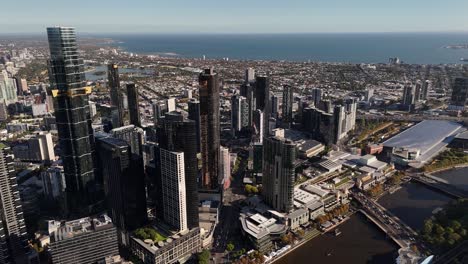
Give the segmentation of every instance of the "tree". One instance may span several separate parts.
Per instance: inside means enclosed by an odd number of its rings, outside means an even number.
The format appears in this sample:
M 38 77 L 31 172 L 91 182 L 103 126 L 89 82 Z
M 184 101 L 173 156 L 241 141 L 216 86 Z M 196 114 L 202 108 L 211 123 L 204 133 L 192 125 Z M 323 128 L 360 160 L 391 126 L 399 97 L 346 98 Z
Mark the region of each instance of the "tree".
M 247 184 L 246 183 L 245 188 L 246 193 L 251 194 L 255 194 L 259 192 L 258 188 L 249 184 Z
M 226 247 L 226 249 L 228 252 L 232 252 L 233 251 L 235 247 L 233 243 L 231 242 L 229 242 Z
M 432 232 L 433 226 L 434 226 L 432 221 L 433 220 L 429 219 L 424 222 L 423 233 L 426 234 L 431 234 Z
M 450 225 L 453 230 L 458 231 L 462 226 L 460 222 L 456 220 L 452 220 Z
M 209 251 L 205 249 L 206 250 L 204 250 L 198 254 L 198 263 L 201 264 L 208 264 L 210 259 L 211 254 L 210 253 Z

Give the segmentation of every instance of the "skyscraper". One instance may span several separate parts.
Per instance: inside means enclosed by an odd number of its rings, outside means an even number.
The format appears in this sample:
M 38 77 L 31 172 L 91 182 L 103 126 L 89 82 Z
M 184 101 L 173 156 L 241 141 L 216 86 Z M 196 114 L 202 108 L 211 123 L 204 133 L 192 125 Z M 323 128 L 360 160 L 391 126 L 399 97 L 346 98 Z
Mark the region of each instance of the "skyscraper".
M 74 28 L 64 27 L 52 27 L 47 29 L 50 52 L 49 71 L 52 93 L 55 98 L 55 111 L 56 121 L 66 181 L 67 202 L 69 213 L 79 213 L 87 210 L 87 206 L 93 204 L 101 191 L 94 172 L 94 138 L 91 121 L 88 96 L 91 92 L 91 87 L 87 87 L 84 74 L 84 61 L 78 57 L 75 32 Z
M 263 125 L 265 125 L 264 118 L 264 113 L 260 110 L 255 110 L 253 114 L 253 126 L 255 130 L 255 134 L 256 134 L 258 139 L 257 142 L 263 143 L 264 129 L 268 129 Z
M 139 155 L 141 156 L 143 151 L 143 144 L 145 143 L 144 138 L 144 133 L 143 129 L 139 127 L 135 127 L 134 125 L 127 125 L 129 126 L 125 126 L 117 128 L 111 130 L 110 133 L 113 137 L 121 139 L 125 141 L 129 144 L 131 152 L 134 154 Z
M 244 128 L 248 126 L 249 122 L 249 106 L 246 98 L 242 96 L 236 95 L 235 95 L 231 97 L 231 123 L 232 131 L 233 135 L 234 135 L 239 132 Z
M 157 126 L 159 122 L 159 119 L 164 116 L 164 115 L 167 111 L 167 108 L 165 103 L 154 100 L 153 102 L 152 100 L 153 118 L 153 122 L 155 126 Z
M 467 104 L 468 94 L 468 78 L 456 78 L 453 85 L 451 99 L 451 105 L 457 106 L 459 107 L 463 107 Z
M 293 92 L 293 87 L 289 86 L 290 85 L 285 85 L 283 88 L 282 109 L 282 117 L 283 125 L 284 125 L 289 128 L 293 120 L 293 99 L 294 101 Z
M 431 88 L 431 82 L 430 80 L 426 80 L 423 82 L 423 86 L 421 96 L 421 100 L 427 100 L 429 91 Z
M 251 68 L 247 68 L 245 72 L 245 83 L 247 84 L 252 82 L 255 81 L 255 69 Z
M 271 116 L 276 117 L 274 118 L 278 117 L 279 103 L 279 97 L 277 95 L 273 94 L 271 96 L 271 112 Z
M 1 255 L 9 261 L 1 263 L 25 263 L 25 259 L 26 255 L 29 251 L 28 243 L 26 235 L 26 228 L 23 216 L 23 212 L 19 194 L 13 162 L 14 158 L 9 147 L 3 144 L 0 144 L 0 222 L 3 224 L 0 228 L 6 236 L 6 239 L 8 247 L 8 254 L 5 250 L 5 245 L 0 245 L 0 252 Z M 0 237 L 0 244 L 2 243 L 2 237 Z
M 196 136 L 197 152 L 200 152 L 200 103 L 198 100 L 192 99 L 188 102 L 188 119 L 195 121 L 196 129 Z
M 169 98 L 167 99 L 166 100 L 167 112 L 171 112 L 176 110 L 176 102 L 175 98 Z
M 139 110 L 139 98 L 138 89 L 134 83 L 130 83 L 125 87 L 127 87 L 128 105 L 129 110 L 130 124 L 134 125 L 138 127 L 141 127 L 140 115 Z
M 158 128 L 158 136 L 159 150 L 160 154 L 155 155 L 159 162 L 156 166 L 159 170 L 160 177 L 172 177 L 172 173 L 176 171 L 181 174 L 179 176 L 184 178 L 182 183 L 181 179 L 165 179 L 167 182 L 161 181 L 156 188 L 162 190 L 157 194 L 156 200 L 162 200 L 165 204 L 161 209 L 162 211 L 166 210 L 167 203 L 165 203 L 162 194 L 164 194 L 164 189 L 172 186 L 166 184 L 184 184 L 183 188 L 185 191 L 184 198 L 185 196 L 184 204 L 187 217 L 186 226 L 191 229 L 199 226 L 198 205 L 199 200 L 198 195 L 197 181 L 198 173 L 198 165 L 196 143 L 196 126 L 195 121 L 185 119 L 180 112 L 172 112 L 166 114 Z M 183 165 L 183 171 L 176 166 Z M 161 161 L 165 158 L 165 164 Z M 166 169 L 162 166 L 169 166 Z M 163 150 L 165 156 L 162 157 Z M 165 195 L 170 195 L 166 191 Z M 157 215 L 162 212 L 156 212 Z
M 264 140 L 263 153 L 263 186 L 262 193 L 266 203 L 276 210 L 283 212 L 290 212 L 293 208 L 293 195 L 295 176 L 295 172 L 294 165 L 297 153 L 296 145 L 292 142 L 279 137 L 271 137 Z
M 125 140 L 110 137 L 97 139 L 97 150 L 102 171 L 105 187 L 106 200 L 110 214 L 114 224 L 118 230 L 120 243 L 126 245 L 128 241 L 128 232 L 143 226 L 146 222 L 147 218 L 146 206 L 145 183 L 143 167 L 143 160 L 140 155 L 132 153 L 129 145 Z
M 123 118 L 124 113 L 123 104 L 121 96 L 120 79 L 119 77 L 118 66 L 112 63 L 108 65 L 108 85 L 110 90 L 111 100 L 112 106 L 116 107 L 117 111 L 117 122 L 116 127 L 119 127 L 124 125 Z
M 312 99 L 316 108 L 318 108 L 321 100 L 322 100 L 322 89 L 318 88 L 312 88 Z
M 228 148 L 221 146 L 220 149 L 220 172 L 219 183 L 223 185 L 224 189 L 225 188 L 229 187 L 230 183 L 231 171 L 231 162 L 229 148 Z
M 270 93 L 269 84 L 269 78 L 266 76 L 256 76 L 255 91 L 256 104 L 256 108 L 261 110 L 264 111 L 265 109 L 265 104 L 267 100 L 269 100 Z
M 0 217 L 0 263 L 10 264 L 9 257 L 9 252 L 6 234 L 5 233 L 2 221 Z
M 404 110 L 409 111 L 413 110 L 415 105 L 416 97 L 416 88 L 414 85 L 410 84 L 405 84 L 403 91 L 402 103 Z
M 162 188 L 163 216 L 163 220 L 168 224 L 180 231 L 184 231 L 188 229 L 187 225 L 188 217 L 187 219 L 186 191 L 185 178 L 184 153 L 182 152 L 170 151 L 165 149 L 161 149 L 160 152 L 161 180 Z
M 203 190 L 218 190 L 219 151 L 220 145 L 220 125 L 219 84 L 217 74 L 211 69 L 207 69 L 199 75 L 199 79 L 200 121 L 200 127 L 201 131 L 200 135 L 201 141 L 202 177 L 201 182 Z

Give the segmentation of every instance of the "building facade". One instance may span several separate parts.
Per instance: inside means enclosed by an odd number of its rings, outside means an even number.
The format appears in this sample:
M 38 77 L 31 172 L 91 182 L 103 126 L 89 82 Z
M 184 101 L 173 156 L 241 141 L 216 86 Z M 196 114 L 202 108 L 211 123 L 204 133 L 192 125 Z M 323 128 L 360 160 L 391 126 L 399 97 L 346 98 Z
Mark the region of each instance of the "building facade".
M 0 200 L 1 204 L 0 209 L 0 220 L 2 223 L 3 232 L 6 238 L 6 245 L 8 245 L 8 254 L 5 248 L 5 244 L 0 247 L 0 251 L 3 251 L 4 258 L 9 260 L 5 263 L 25 263 L 25 258 L 29 250 L 25 222 L 23 215 L 23 211 L 17 184 L 15 171 L 13 163 L 14 158 L 9 147 L 2 144 L 0 146 Z M 0 238 L 0 245 L 2 242 L 2 238 Z
M 49 232 L 50 238 L 49 253 L 52 263 L 57 264 L 93 264 L 104 260 L 108 257 L 119 255 L 117 239 L 117 230 L 113 225 L 111 220 L 106 214 L 95 218 L 88 217 L 66 222 L 49 221 Z
M 202 166 L 201 185 L 204 190 L 217 191 L 219 188 L 218 181 L 219 159 L 220 137 L 220 104 L 219 100 L 220 88 L 218 77 L 216 73 L 211 69 L 207 69 L 199 75 L 199 79 L 200 121 L 201 154 Z
M 283 124 L 287 126 L 285 127 L 290 127 L 291 124 L 293 120 L 293 99 L 294 101 L 293 92 L 293 87 L 286 84 L 283 88 L 282 109 L 282 118 Z
M 133 83 L 129 83 L 126 85 L 127 91 L 128 108 L 129 114 L 130 124 L 135 125 L 133 126 L 141 127 L 141 122 L 139 110 L 139 98 L 138 87 Z
M 115 127 L 120 127 L 124 125 L 124 113 L 123 104 L 121 96 L 121 91 L 119 74 L 118 67 L 116 64 L 112 63 L 108 65 L 108 86 L 110 90 L 111 99 L 111 103 L 117 110 L 117 115 Z
M 67 187 L 67 199 L 68 209 L 71 214 L 79 214 L 83 211 L 87 211 L 87 207 L 95 202 L 101 190 L 95 188 L 96 184 L 94 161 L 94 137 L 92 127 L 88 97 L 91 92 L 91 87 L 86 86 L 83 60 L 79 59 L 74 28 L 64 27 L 52 27 L 47 29 L 50 52 L 49 69 L 49 75 L 52 93 L 55 99 L 55 107 L 56 124 L 58 132 Z
M 103 176 L 106 201 L 112 221 L 118 230 L 119 234 L 119 241 L 121 244 L 128 245 L 129 237 L 128 239 L 129 232 L 144 225 L 147 220 L 145 186 L 145 182 L 142 156 L 131 153 L 131 148 L 125 140 L 108 137 L 97 139 L 97 150 Z
M 293 208 L 293 192 L 295 178 L 294 165 L 296 158 L 296 145 L 292 142 L 279 137 L 271 137 L 264 140 L 263 153 L 263 185 L 262 194 L 266 203 L 276 210 L 283 212 L 290 212 Z
M 198 192 L 198 166 L 196 138 L 196 123 L 192 120 L 185 119 L 180 112 L 172 112 L 165 115 L 158 128 L 158 138 L 159 148 L 157 152 L 159 161 L 156 165 L 161 180 L 163 176 L 162 157 L 160 153 L 164 150 L 168 152 L 183 153 L 183 161 L 182 161 L 184 181 L 185 199 L 184 203 L 187 216 L 187 227 L 191 229 L 199 226 L 198 203 L 199 203 Z M 160 191 L 156 193 L 156 200 L 162 200 L 162 196 L 163 192 L 162 187 L 157 187 Z M 160 210 L 165 211 L 164 206 Z
M 462 107 L 464 108 L 467 103 L 468 95 L 468 78 L 456 78 L 453 85 L 451 99 L 451 105 Z

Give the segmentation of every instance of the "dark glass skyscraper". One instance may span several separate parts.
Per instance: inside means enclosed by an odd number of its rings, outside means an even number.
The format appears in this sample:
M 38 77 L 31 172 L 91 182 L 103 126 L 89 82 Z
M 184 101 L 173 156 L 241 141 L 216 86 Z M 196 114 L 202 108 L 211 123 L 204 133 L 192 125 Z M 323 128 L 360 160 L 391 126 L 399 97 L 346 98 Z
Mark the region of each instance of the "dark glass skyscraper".
M 143 160 L 141 156 L 131 152 L 131 148 L 126 141 L 111 137 L 97 139 L 97 150 L 99 159 L 101 166 L 105 186 L 106 200 L 111 217 L 120 234 L 119 239 L 120 243 L 127 244 L 128 232 L 140 227 L 146 223 L 147 217 L 146 206 L 145 183 L 143 167 Z
M 185 180 L 187 219 L 187 224 L 188 230 L 199 226 L 198 203 L 199 204 L 197 183 L 198 169 L 196 142 L 196 126 L 195 121 L 191 120 L 185 119 L 180 112 L 169 112 L 162 118 L 157 131 L 159 143 L 159 148 L 167 151 L 176 152 L 183 152 Z M 161 200 L 161 197 L 156 197 L 156 200 Z
M 264 140 L 263 165 L 263 187 L 262 192 L 265 202 L 273 208 L 281 212 L 290 212 L 293 208 L 293 195 L 295 175 L 295 170 L 294 165 L 296 157 L 296 146 L 294 143 L 283 138 L 271 137 Z
M 24 263 L 27 254 L 29 250 L 26 234 L 26 230 L 22 207 L 18 190 L 15 172 L 13 164 L 14 159 L 12 154 L 10 148 L 0 143 L 0 225 L 0 236 L 2 232 L 5 237 L 0 237 L 0 251 L 0 260 L 5 259 L 6 261 L 1 263 Z
M 255 88 L 256 108 L 257 109 L 259 109 L 263 111 L 265 110 L 267 100 L 269 100 L 270 93 L 269 84 L 269 78 L 266 76 L 258 76 L 256 77 Z
M 130 124 L 134 125 L 138 127 L 141 127 L 140 115 L 139 110 L 139 100 L 138 89 L 134 83 L 130 83 L 126 85 L 127 89 L 128 107 L 129 112 L 130 122 Z
M 113 124 L 119 127 L 120 127 L 124 125 L 123 114 L 124 113 L 123 104 L 121 96 L 120 81 L 118 69 L 118 65 L 112 63 L 108 65 L 108 86 L 110 90 L 111 100 L 112 106 L 116 107 L 118 112 L 118 124 Z
M 199 78 L 200 122 L 200 127 L 201 131 L 200 135 L 201 141 L 202 171 L 202 177 L 201 181 L 203 190 L 218 190 L 219 151 L 220 147 L 220 122 L 219 83 L 217 74 L 211 69 L 206 69 L 204 72 L 200 73 Z
M 69 214 L 79 213 L 88 210 L 87 206 L 91 205 L 99 196 L 100 186 L 95 177 L 94 166 L 94 138 L 92 129 L 88 96 L 91 92 L 91 87 L 86 87 L 83 60 L 78 57 L 75 32 L 74 28 L 64 27 L 52 27 L 47 29 L 50 52 L 49 71 L 52 94 L 55 99 L 55 115 L 66 181 L 67 202 Z
M 188 102 L 188 118 L 191 120 L 195 121 L 196 127 L 196 135 L 197 147 L 197 151 L 200 152 L 200 103 L 198 100 L 192 99 Z

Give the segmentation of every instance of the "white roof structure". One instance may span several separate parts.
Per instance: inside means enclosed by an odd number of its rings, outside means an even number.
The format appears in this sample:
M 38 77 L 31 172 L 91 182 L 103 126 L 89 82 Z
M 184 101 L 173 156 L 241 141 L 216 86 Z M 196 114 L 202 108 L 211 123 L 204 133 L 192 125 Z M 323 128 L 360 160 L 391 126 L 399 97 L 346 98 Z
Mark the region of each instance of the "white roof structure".
M 452 121 L 438 120 L 425 120 L 389 139 L 383 143 L 384 147 L 415 149 L 420 150 L 420 155 L 417 161 L 424 161 L 430 158 L 434 155 L 438 153 L 438 151 L 449 143 L 455 135 L 465 130 L 461 124 Z

